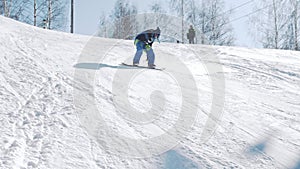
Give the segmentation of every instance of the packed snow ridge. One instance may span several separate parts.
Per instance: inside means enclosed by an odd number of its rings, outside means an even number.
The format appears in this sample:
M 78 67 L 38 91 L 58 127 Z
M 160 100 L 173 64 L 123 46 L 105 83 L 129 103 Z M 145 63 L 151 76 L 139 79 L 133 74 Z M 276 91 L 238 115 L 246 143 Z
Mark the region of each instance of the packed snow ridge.
M 11 20 L 0 16 L 0 133 L 0 168 L 29 168 L 47 169 L 52 168 L 79 168 L 86 169 L 105 168 L 132 169 L 143 168 L 156 169 L 195 168 L 241 168 L 262 169 L 279 168 L 300 169 L 300 52 L 274 50 L 165 43 L 155 43 L 153 47 L 156 55 L 156 65 L 166 69 L 162 71 L 126 67 L 118 65 L 123 62 L 131 63 L 135 50 L 132 41 L 91 37 L 45 30 Z M 146 65 L 146 58 L 144 54 L 141 64 Z

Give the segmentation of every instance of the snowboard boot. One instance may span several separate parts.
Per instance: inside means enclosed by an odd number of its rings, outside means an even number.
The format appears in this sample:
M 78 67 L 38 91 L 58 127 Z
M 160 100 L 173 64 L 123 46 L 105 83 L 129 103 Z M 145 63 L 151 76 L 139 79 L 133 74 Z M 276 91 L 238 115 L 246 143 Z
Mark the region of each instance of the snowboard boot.
M 150 64 L 149 63 L 148 68 L 152 69 L 156 69 L 155 68 L 156 65 L 154 64 Z

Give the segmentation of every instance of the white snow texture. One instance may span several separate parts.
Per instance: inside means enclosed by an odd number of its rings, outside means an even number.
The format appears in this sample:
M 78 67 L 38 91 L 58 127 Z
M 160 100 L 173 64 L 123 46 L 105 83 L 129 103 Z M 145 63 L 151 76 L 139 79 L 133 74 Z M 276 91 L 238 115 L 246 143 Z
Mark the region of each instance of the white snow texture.
M 94 169 L 98 168 L 135 169 L 187 169 L 194 168 L 217 169 L 221 168 L 270 169 L 286 168 L 291 169 L 300 169 L 300 52 L 260 49 L 164 43 L 154 43 L 154 50 L 158 67 L 167 68 L 163 71 L 146 69 L 128 68 L 118 65 L 122 62 L 130 63 L 135 52 L 135 48 L 132 41 L 91 37 L 46 30 L 28 25 L 0 16 L 0 168 L 7 169 L 28 169 L 32 168 L 47 169 Z M 139 63 L 146 66 L 145 53 Z M 211 111 L 215 108 L 216 112 Z

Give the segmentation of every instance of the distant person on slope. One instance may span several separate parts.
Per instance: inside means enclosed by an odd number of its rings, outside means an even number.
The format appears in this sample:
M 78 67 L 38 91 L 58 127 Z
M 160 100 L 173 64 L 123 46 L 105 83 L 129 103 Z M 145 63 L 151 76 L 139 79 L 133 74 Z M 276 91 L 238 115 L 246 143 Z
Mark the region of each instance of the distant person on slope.
M 190 25 L 190 28 L 187 34 L 187 39 L 188 37 L 189 41 L 190 44 L 194 44 L 195 32 L 195 31 L 192 25 Z
M 156 30 L 153 29 L 147 30 L 139 34 L 135 37 L 134 45 L 135 45 L 137 50 L 134 57 L 133 61 L 133 65 L 136 66 L 138 66 L 140 59 L 143 53 L 143 51 L 145 51 L 147 55 L 148 65 L 149 68 L 155 68 L 155 64 L 154 63 L 155 59 L 155 55 L 152 48 L 152 44 L 154 43 L 155 39 L 157 39 L 159 43 L 160 29 L 158 26 Z

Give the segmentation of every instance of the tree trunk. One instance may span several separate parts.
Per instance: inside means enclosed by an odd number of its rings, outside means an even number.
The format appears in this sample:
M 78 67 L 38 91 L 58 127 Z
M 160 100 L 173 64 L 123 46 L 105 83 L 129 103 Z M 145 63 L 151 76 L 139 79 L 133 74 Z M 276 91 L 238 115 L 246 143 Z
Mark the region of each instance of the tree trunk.
M 274 24 L 275 38 L 274 36 L 275 40 L 274 38 L 275 42 L 274 41 L 275 44 L 275 49 L 278 49 L 278 43 L 279 35 L 278 30 L 277 15 L 277 7 L 275 1 L 276 0 L 273 0 L 273 4 L 274 16 Z
M 2 6 L 3 14 L 5 17 L 5 13 L 6 9 L 5 10 L 6 6 L 5 1 L 7 0 L 2 0 Z
M 216 13 L 217 13 L 216 9 L 217 11 L 216 4 L 217 6 L 216 2 L 212 2 L 211 11 L 211 17 L 210 15 L 211 19 L 211 23 L 212 27 L 211 25 L 212 37 L 211 35 L 212 39 L 212 45 L 216 45 Z
M 7 3 L 7 0 L 3 0 L 3 8 L 4 16 L 7 17 L 8 17 Z
M 202 12 L 202 21 L 201 26 L 202 24 L 201 30 L 202 28 L 201 35 L 201 44 L 204 44 L 205 42 L 204 38 L 205 39 L 204 33 L 205 35 L 205 13 L 204 8 L 205 10 L 204 4 L 204 0 L 202 0 L 202 10 L 201 8 Z
M 7 14 L 6 13 L 7 17 L 10 17 L 11 16 L 10 11 L 11 13 L 12 4 L 12 0 L 8 0 L 10 1 L 6 4 Z
M 52 10 L 51 5 L 51 0 L 47 0 L 49 1 L 48 8 L 48 20 L 47 18 L 48 22 L 48 29 L 51 29 L 51 14 Z
M 295 50 L 297 51 L 299 50 L 298 39 L 298 1 L 296 0 L 295 5 L 295 9 L 294 7 L 295 12 L 294 21 L 294 28 L 295 26 L 294 31 L 295 37 L 294 37 L 295 39 L 295 43 L 294 41 L 295 45 Z

